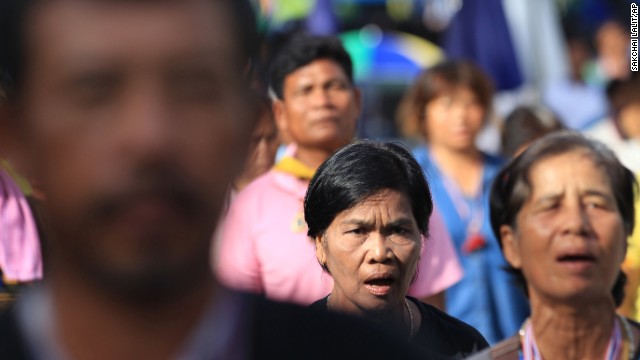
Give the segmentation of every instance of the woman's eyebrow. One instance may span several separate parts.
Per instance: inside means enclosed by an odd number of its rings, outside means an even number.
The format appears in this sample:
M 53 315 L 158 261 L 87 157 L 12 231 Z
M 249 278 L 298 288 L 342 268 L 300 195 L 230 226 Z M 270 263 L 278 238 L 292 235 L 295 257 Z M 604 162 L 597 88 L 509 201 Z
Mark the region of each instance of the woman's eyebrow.
M 580 196 L 594 196 L 601 197 L 608 200 L 614 200 L 613 196 L 607 192 L 602 190 L 590 188 L 580 192 Z M 556 201 L 564 196 L 565 192 L 561 192 L 557 193 L 554 193 L 542 196 L 535 200 L 535 203 L 543 203 L 547 202 Z
M 373 225 L 373 221 L 371 221 L 363 219 L 349 219 L 342 222 L 342 225 L 355 225 L 363 227 L 372 227 Z
M 581 193 L 582 196 L 596 196 L 611 200 L 613 200 L 613 198 L 612 194 L 608 193 L 608 192 L 596 189 L 588 189 Z
M 361 219 L 349 219 L 342 222 L 342 225 L 356 225 L 364 227 L 370 227 L 374 226 L 374 222 L 369 220 Z M 386 224 L 384 228 L 394 227 L 412 224 L 412 218 L 408 217 L 403 216 L 403 217 L 397 219 L 393 221 Z
M 387 228 L 392 228 L 402 226 L 411 225 L 412 223 L 412 219 L 408 217 L 402 217 L 400 218 L 395 220 L 389 223 L 384 227 Z
M 556 201 L 564 196 L 564 191 L 562 192 L 553 193 L 542 196 L 537 199 L 536 199 L 534 203 L 541 203 L 553 201 Z

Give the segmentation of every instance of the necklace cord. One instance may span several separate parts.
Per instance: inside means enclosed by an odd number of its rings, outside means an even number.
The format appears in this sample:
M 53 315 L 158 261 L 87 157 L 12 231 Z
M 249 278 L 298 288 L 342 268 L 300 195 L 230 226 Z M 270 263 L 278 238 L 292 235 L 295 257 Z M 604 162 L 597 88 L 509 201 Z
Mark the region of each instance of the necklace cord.
M 404 302 L 409 314 L 410 325 L 409 334 L 408 340 L 411 340 L 412 337 L 414 332 L 414 321 L 413 314 L 411 308 L 407 299 L 405 297 Z

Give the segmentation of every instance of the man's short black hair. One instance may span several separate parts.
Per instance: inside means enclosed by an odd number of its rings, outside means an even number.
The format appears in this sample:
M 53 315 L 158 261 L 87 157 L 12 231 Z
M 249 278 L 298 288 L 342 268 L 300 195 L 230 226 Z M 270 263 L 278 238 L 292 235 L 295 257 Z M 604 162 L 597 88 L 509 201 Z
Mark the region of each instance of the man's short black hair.
M 25 31 L 32 8 L 42 0 L 0 0 L 0 96 L 12 97 L 20 86 L 24 70 Z M 221 2 L 227 6 L 233 19 L 232 23 L 234 28 L 229 32 L 234 34 L 242 56 L 247 59 L 247 64 L 251 65 L 257 53 L 258 41 L 257 26 L 254 12 L 249 0 L 208 0 Z M 114 1 L 124 1 L 122 0 L 110 0 Z
M 269 81 L 272 90 L 279 99 L 283 99 L 283 91 L 285 78 L 290 74 L 300 68 L 310 64 L 314 61 L 322 59 L 326 59 L 334 61 L 342 68 L 349 81 L 353 84 L 353 70 L 352 61 L 350 56 L 338 38 L 329 36 L 316 36 L 305 34 L 301 34 L 293 37 L 282 49 L 276 56 L 272 62 Z
M 355 206 L 364 200 L 380 191 L 391 189 L 404 194 L 410 202 L 413 216 L 422 235 L 428 236 L 429 221 L 433 208 L 431 193 L 422 169 L 410 152 L 400 145 L 391 143 L 377 143 L 369 141 L 362 141 L 347 146 L 336 152 L 320 166 L 311 181 L 304 200 L 304 214 L 308 227 L 308 236 L 314 238 L 323 234 L 338 214 Z

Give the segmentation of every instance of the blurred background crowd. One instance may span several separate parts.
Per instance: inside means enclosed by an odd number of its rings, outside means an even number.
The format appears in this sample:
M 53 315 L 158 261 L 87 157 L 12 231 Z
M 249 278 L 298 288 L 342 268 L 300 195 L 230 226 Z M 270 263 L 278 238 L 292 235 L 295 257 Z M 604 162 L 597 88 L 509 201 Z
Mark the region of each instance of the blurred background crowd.
M 634 91 L 619 88 L 619 82 L 630 79 L 629 52 L 630 0 L 569 0 L 515 1 L 493 0 L 364 0 L 268 1 L 255 2 L 260 11 L 260 25 L 265 40 L 261 55 L 264 68 L 268 70 L 270 58 L 296 32 L 339 36 L 354 61 L 355 81 L 363 93 L 363 114 L 358 126 L 358 136 L 362 138 L 397 139 L 403 135 L 396 121 L 398 104 L 406 90 L 421 71 L 445 59 L 462 59 L 472 61 L 490 77 L 495 89 L 491 122 L 478 137 L 479 148 L 491 153 L 502 152 L 500 133 L 507 118 L 518 106 L 528 106 L 545 123 L 556 121 L 568 128 L 598 133 L 609 142 L 616 142 L 621 153 L 626 151 L 620 140 L 636 137 L 618 116 L 620 104 L 634 102 L 625 95 Z M 625 156 L 626 166 L 639 170 L 638 157 Z M 615 130 L 602 124 L 615 124 Z

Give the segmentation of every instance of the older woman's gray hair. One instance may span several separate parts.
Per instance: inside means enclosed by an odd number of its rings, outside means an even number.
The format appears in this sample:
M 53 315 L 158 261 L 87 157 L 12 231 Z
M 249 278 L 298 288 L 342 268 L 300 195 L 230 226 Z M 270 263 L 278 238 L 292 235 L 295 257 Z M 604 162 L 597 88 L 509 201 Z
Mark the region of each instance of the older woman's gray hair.
M 612 192 L 621 215 L 626 235 L 630 235 L 633 231 L 635 219 L 634 195 L 638 188 L 634 175 L 630 170 L 623 166 L 612 151 L 603 144 L 597 141 L 589 139 L 578 133 L 569 131 L 563 131 L 556 133 L 550 134 L 536 141 L 521 154 L 508 163 L 497 176 L 492 186 L 490 197 L 490 216 L 492 229 L 502 247 L 502 241 L 500 235 L 500 226 L 507 225 L 517 229 L 517 215 L 531 194 L 532 190 L 530 174 L 533 165 L 546 158 L 576 151 L 581 151 L 593 161 L 609 178 Z M 624 284 L 627 278 L 621 271 L 612 292 L 617 306 L 622 302 Z M 516 275 L 521 285 L 525 288 L 526 281 L 520 270 L 510 267 L 508 270 Z

